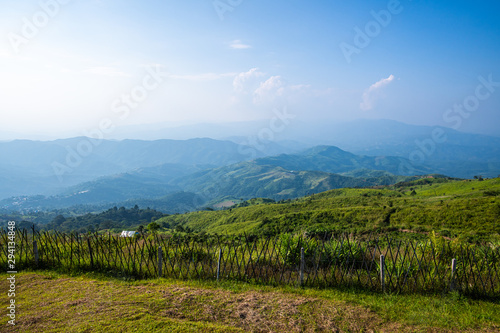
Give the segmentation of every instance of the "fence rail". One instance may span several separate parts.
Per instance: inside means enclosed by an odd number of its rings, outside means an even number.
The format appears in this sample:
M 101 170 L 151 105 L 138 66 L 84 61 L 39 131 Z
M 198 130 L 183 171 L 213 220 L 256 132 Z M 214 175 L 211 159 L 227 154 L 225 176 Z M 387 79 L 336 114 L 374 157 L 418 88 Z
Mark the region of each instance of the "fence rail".
M 89 270 L 137 278 L 171 277 L 181 279 L 229 279 L 277 285 L 297 285 L 323 287 L 354 286 L 380 291 L 409 293 L 418 292 L 440 292 L 456 290 L 472 296 L 500 296 L 500 250 L 486 246 L 456 245 L 449 242 L 417 242 L 392 240 L 388 238 L 365 241 L 356 241 L 343 236 L 312 239 L 288 235 L 258 238 L 249 236 L 231 237 L 163 237 L 155 235 L 127 238 L 105 234 L 68 234 L 56 232 L 30 232 L 24 229 L 17 231 L 16 244 L 16 265 L 17 269 L 30 268 L 42 268 L 85 271 Z M 6 230 L 0 230 L 0 265 L 6 268 L 8 255 L 8 236 Z

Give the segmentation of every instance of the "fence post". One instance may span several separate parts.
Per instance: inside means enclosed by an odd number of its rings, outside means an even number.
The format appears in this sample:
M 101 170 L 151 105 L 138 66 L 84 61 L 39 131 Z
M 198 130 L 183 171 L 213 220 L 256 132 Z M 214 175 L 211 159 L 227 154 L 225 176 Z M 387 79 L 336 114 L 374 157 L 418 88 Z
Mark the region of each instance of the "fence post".
M 163 257 L 162 248 L 163 247 L 159 246 L 158 251 L 158 277 L 160 278 L 162 277 L 162 273 Z
M 222 249 L 220 249 L 219 252 L 217 267 L 217 281 L 219 281 L 220 269 L 221 260 L 222 256 Z
M 451 276 L 450 287 L 451 291 L 455 290 L 455 282 L 456 264 L 456 259 L 454 258 L 452 259 L 451 270 Z
M 381 282 L 382 292 L 385 292 L 385 257 L 384 255 L 380 255 L 380 276 Z
M 305 263 L 304 256 L 304 249 L 302 246 L 301 251 L 300 268 L 300 286 L 302 286 L 304 282 L 304 267 Z
M 37 241 L 33 241 L 33 247 L 34 255 L 35 265 L 38 266 L 39 262 L 39 256 L 37 244 Z
M 92 250 L 90 240 L 90 238 L 87 238 L 87 240 L 89 251 L 90 257 L 91 267 L 93 270 L 94 265 L 93 258 Z

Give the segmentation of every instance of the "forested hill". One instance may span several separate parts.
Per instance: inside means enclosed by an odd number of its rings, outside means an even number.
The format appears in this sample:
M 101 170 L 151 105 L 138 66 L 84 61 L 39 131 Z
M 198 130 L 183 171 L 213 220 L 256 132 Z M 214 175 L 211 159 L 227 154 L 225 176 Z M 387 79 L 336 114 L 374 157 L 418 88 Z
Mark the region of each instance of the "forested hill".
M 98 214 L 87 214 L 77 217 L 71 217 L 67 218 L 62 215 L 58 215 L 54 220 L 46 225 L 38 225 L 39 228 L 50 230 L 84 232 L 92 232 L 102 230 L 116 229 L 116 231 L 121 229 L 126 230 L 132 227 L 136 228 L 140 225 L 146 225 L 165 216 L 165 214 L 148 208 L 144 209 L 140 209 L 136 205 L 134 208 L 128 209 L 121 207 L 120 208 L 114 207 L 108 210 Z

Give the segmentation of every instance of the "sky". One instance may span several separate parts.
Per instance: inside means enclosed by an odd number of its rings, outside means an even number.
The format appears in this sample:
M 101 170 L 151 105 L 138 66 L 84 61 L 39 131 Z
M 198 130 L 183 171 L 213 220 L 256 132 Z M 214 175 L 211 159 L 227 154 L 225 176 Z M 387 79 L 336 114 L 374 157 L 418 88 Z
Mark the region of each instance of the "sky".
M 391 0 L 387 1 L 295 0 L 175 0 L 147 1 L 117 0 L 0 0 L 0 131 L 6 133 L 37 134 L 51 136 L 78 136 L 100 131 L 108 135 L 115 127 L 159 123 L 180 124 L 213 123 L 270 119 L 285 108 L 299 121 L 348 121 L 358 119 L 390 119 L 417 125 L 446 126 L 462 131 L 500 136 L 500 4 L 497 0 L 476 2 L 460 1 Z

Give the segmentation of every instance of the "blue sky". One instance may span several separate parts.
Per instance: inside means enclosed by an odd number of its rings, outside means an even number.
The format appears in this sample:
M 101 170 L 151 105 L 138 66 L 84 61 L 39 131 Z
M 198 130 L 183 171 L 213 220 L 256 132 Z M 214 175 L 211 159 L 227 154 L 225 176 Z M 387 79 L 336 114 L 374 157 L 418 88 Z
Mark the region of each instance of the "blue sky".
M 81 135 L 107 121 L 116 126 L 165 122 L 183 123 L 240 121 L 272 118 L 274 108 L 286 107 L 300 120 L 330 119 L 342 121 L 361 118 L 392 119 L 412 124 L 450 126 L 462 131 L 500 135 L 500 60 L 500 4 L 496 1 L 483 1 L 479 4 L 471 1 L 368 1 L 230 0 L 143 1 L 119 0 L 52 0 L 28 1 L 0 0 L 0 130 L 40 134 Z M 152 81 L 151 71 L 162 74 L 160 80 Z M 468 103 L 469 111 L 463 111 L 463 103 Z M 124 102 L 128 95 L 131 105 Z

